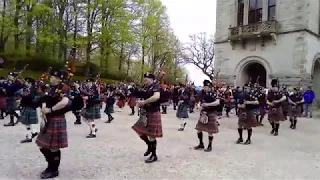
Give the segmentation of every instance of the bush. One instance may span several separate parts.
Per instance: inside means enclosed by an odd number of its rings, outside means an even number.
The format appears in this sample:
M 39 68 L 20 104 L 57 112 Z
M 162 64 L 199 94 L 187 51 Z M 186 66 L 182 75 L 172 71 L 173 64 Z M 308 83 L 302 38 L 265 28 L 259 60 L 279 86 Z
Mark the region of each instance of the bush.
M 4 67 L 2 68 L 9 69 L 15 69 L 15 71 L 18 71 L 22 69 L 27 64 L 28 64 L 27 71 L 32 71 L 37 72 L 41 74 L 47 71 L 48 68 L 51 67 L 55 70 L 63 69 L 65 64 L 64 62 L 59 61 L 46 57 L 46 55 L 39 55 L 41 54 L 31 56 L 27 56 L 20 54 L 14 53 L 0 53 L 0 57 L 2 57 L 5 61 Z M 84 66 L 80 66 L 76 67 L 76 72 L 74 73 L 75 77 L 81 77 L 80 79 L 86 78 L 90 73 L 94 76 L 95 76 L 99 73 L 101 73 L 101 78 L 103 78 L 115 80 L 114 82 L 126 80 L 124 81 L 132 81 L 133 79 L 122 72 L 116 73 L 100 72 L 100 67 L 94 63 L 90 62 Z M 87 75 L 85 71 L 87 66 L 89 66 L 89 71 Z
M 59 69 L 63 68 L 64 64 L 64 63 L 56 61 L 52 59 L 47 58 L 45 55 L 23 56 L 22 56 L 18 54 L 0 54 L 0 58 L 1 57 L 5 59 L 5 63 L 4 67 L 14 69 L 12 68 L 18 69 L 22 69 L 25 65 L 29 64 L 28 66 L 28 70 L 39 71 L 46 71 L 48 67 L 52 67 L 54 69 Z

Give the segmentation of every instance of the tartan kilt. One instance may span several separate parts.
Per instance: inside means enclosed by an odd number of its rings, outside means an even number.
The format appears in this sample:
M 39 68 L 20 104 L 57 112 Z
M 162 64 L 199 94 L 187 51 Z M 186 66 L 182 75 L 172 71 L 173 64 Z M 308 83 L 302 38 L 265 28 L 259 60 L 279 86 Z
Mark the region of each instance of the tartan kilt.
M 107 114 L 111 114 L 114 113 L 114 106 L 112 105 L 106 105 L 105 108 L 104 112 Z
M 208 118 L 208 122 L 207 124 L 203 124 L 199 119 L 198 122 L 195 128 L 195 129 L 199 131 L 203 131 L 209 133 L 213 133 L 215 134 L 219 132 L 219 128 L 217 120 L 217 117 L 215 113 L 213 112 L 208 113 L 210 112 L 207 113 Z
M 129 97 L 128 104 L 129 107 L 135 107 L 136 105 L 136 97 L 132 96 L 133 97 Z
M 282 108 L 281 106 L 276 108 L 270 107 L 269 106 L 268 114 L 268 118 L 269 122 L 275 122 L 284 121 L 286 120 L 284 115 L 283 112 Z
M 290 117 L 301 117 L 302 113 L 301 110 L 301 106 L 300 105 L 293 107 L 295 106 L 290 105 L 289 108 L 289 112 L 288 112 Z
M 15 98 L 13 97 L 9 97 L 11 98 L 7 98 L 6 111 L 9 112 L 13 112 L 17 110 L 17 102 Z
M 68 147 L 67 125 L 66 120 L 64 114 L 63 116 L 49 117 L 47 118 L 47 122 L 44 128 L 41 128 L 38 136 L 36 142 L 36 144 L 40 147 L 48 149 L 57 149 L 64 148 Z
M 101 117 L 100 108 L 101 110 L 100 105 L 101 104 L 94 104 L 93 106 L 87 107 L 83 109 L 81 113 L 82 117 L 88 120 L 96 119 L 100 119 Z
M 187 104 L 181 104 L 177 106 L 179 107 L 178 108 L 176 112 L 176 117 L 179 118 L 189 118 L 188 111 L 188 109 L 189 105 Z
M 20 123 L 25 124 L 23 125 L 38 124 L 38 117 L 37 110 L 33 108 L 29 107 L 26 107 L 22 109 L 19 119 L 18 119 Z
M 126 102 L 124 101 L 126 100 L 118 100 L 117 104 L 115 104 L 119 107 L 124 107 Z
M 255 127 L 259 124 L 258 123 L 255 116 L 254 110 L 247 110 L 240 108 L 239 110 L 238 125 L 242 127 L 249 128 Z
M 150 137 L 157 138 L 163 137 L 162 127 L 161 114 L 160 112 L 148 112 L 146 113 L 147 119 L 147 126 L 138 121 L 132 126 L 132 128 L 139 136 L 146 135 Z
M 289 112 L 291 107 L 290 106 L 288 101 L 287 100 L 283 102 L 282 103 L 281 107 L 282 105 L 282 109 L 283 113 L 288 113 Z
M 266 104 L 260 104 L 259 107 L 260 115 L 265 115 L 266 114 L 265 105 Z
M 5 96 L 1 96 L 0 99 L 0 110 L 5 110 L 7 105 L 7 98 Z

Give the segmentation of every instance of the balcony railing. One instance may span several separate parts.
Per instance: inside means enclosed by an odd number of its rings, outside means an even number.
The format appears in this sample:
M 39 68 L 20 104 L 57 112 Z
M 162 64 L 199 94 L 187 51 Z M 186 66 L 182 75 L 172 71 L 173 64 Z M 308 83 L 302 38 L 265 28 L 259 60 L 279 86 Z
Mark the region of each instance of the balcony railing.
M 275 21 L 267 21 L 263 22 L 260 22 L 253 24 L 244 25 L 236 27 L 233 27 L 229 28 L 229 40 L 238 40 L 245 39 L 254 38 L 262 36 L 267 36 L 271 34 L 272 33 L 277 33 L 277 22 Z

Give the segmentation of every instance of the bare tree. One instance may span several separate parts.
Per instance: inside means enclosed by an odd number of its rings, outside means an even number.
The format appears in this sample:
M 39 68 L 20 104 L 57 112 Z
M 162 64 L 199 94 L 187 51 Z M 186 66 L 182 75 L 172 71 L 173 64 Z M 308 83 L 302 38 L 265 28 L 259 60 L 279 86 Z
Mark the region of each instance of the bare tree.
M 208 37 L 206 33 L 201 33 L 199 34 L 189 35 L 190 40 L 190 42 L 184 46 L 183 51 L 183 57 L 186 62 L 187 63 L 192 64 L 196 66 L 206 75 L 211 79 L 214 79 L 215 75 L 214 70 L 214 40 L 212 36 Z

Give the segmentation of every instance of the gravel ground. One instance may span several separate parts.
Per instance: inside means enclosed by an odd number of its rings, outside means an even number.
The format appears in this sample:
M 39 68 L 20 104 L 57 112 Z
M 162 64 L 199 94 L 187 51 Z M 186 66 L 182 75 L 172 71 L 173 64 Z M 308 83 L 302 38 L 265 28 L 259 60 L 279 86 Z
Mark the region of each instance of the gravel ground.
M 320 179 L 320 147 L 318 143 L 320 138 L 320 121 L 316 119 L 300 119 L 296 130 L 290 130 L 288 121 L 282 123 L 280 129 L 278 138 L 269 134 L 270 126 L 265 121 L 265 126 L 253 129 L 252 145 L 247 146 L 234 144 L 238 137 L 237 132 L 237 120 L 234 116 L 220 120 L 220 132 L 214 139 L 212 152 L 195 151 L 192 147 L 198 144 L 195 128 L 197 120 L 197 114 L 191 114 L 185 132 L 176 131 L 180 123 L 175 117 L 175 112 L 169 107 L 169 114 L 162 116 L 164 137 L 158 140 L 158 162 L 151 164 L 145 164 L 143 155 L 147 146 L 140 140 L 131 127 L 137 119 L 137 116 L 129 117 L 129 107 L 125 111 L 114 113 L 115 119 L 111 124 L 105 124 L 105 115 L 96 123 L 99 130 L 96 139 L 85 139 L 89 129 L 85 123 L 77 126 L 73 125 L 75 118 L 71 113 L 67 114 L 68 123 L 69 148 L 62 150 L 62 158 L 59 179 L 153 179 L 208 179 L 212 180 L 223 179 Z M 46 167 L 46 163 L 35 143 L 22 144 L 18 142 L 25 137 L 25 128 L 20 124 L 14 127 L 3 127 L 2 125 L 8 122 L 8 118 L 0 121 L 0 142 L 2 146 L 0 150 L 0 179 L 39 179 L 39 173 Z M 207 145 L 206 133 L 204 140 Z

